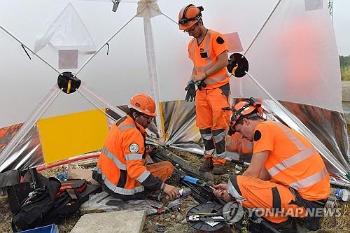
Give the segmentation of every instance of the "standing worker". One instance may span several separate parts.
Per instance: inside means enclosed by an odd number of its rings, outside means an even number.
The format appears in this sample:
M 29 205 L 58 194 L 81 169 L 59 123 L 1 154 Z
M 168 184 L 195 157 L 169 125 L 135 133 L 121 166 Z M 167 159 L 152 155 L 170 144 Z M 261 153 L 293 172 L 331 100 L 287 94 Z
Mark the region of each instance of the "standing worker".
M 113 196 L 124 200 L 139 199 L 144 199 L 147 192 L 152 191 L 162 190 L 171 198 L 175 198 L 178 194 L 178 190 L 176 187 L 163 183 L 172 175 L 174 168 L 170 162 L 165 161 L 149 165 L 145 165 L 145 130 L 152 121 L 156 114 L 156 106 L 154 101 L 150 96 L 143 94 L 138 94 L 131 97 L 129 106 L 130 112 L 122 119 L 112 126 L 106 140 L 97 164 L 97 179 L 102 185 L 105 191 Z
M 230 112 L 223 108 L 229 108 L 228 98 L 230 93 L 229 78 L 226 67 L 228 64 L 227 45 L 221 34 L 208 29 L 203 25 L 202 16 L 203 7 L 190 4 L 183 8 L 179 13 L 179 28 L 194 38 L 188 43 L 188 55 L 193 63 L 193 69 L 191 78 L 185 90 L 187 90 L 186 101 L 193 101 L 195 98 L 196 114 L 196 124 L 200 131 L 204 144 L 205 149 L 204 156 L 205 160 L 199 170 L 203 172 L 208 172 L 212 170 L 212 173 L 217 175 L 226 173 L 225 162 L 225 135 L 228 128 L 229 116 Z
M 231 129 L 239 132 L 247 139 L 253 142 L 253 152 L 251 163 L 245 172 L 240 176 L 233 175 L 229 180 L 228 184 L 221 184 L 214 186 L 215 190 L 214 193 L 217 197 L 221 197 L 227 201 L 234 199 L 242 203 L 244 207 L 265 210 L 263 217 L 281 232 L 297 232 L 294 228 L 293 222 L 290 217 L 301 217 L 300 221 L 302 221 L 309 230 L 317 230 L 320 226 L 320 222 L 321 216 L 316 215 L 320 209 L 323 214 L 323 208 L 330 193 L 330 178 L 323 161 L 320 155 L 313 146 L 305 137 L 294 130 L 289 128 L 281 123 L 269 120 L 263 118 L 261 106 L 254 99 L 241 101 L 235 105 L 235 111 L 231 121 Z M 262 228 L 262 224 L 256 224 L 253 232 L 271 232 Z

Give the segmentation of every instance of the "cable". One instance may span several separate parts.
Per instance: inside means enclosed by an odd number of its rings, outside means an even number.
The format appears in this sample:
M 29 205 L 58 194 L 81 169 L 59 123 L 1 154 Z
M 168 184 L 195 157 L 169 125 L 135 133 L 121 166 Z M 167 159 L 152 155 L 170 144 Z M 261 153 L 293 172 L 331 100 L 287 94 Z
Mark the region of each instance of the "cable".
M 22 48 L 28 50 L 35 56 L 40 60 L 50 67 L 52 69 L 57 73 L 60 75 L 61 73 L 55 68 L 45 60 L 34 52 L 27 46 L 22 42 L 6 29 L 2 26 L 0 24 L 0 29 L 1 29 L 7 34 L 14 39 L 19 43 L 20 43 Z M 27 55 L 29 56 L 29 55 L 26 50 Z
M 251 43 L 249 45 L 247 49 L 244 53 L 244 55 L 246 54 L 255 42 L 258 37 L 264 28 L 267 24 L 267 23 L 270 19 L 274 13 L 281 2 L 283 0 L 279 0 L 278 2 L 273 9 L 269 15 L 260 29 L 253 39 Z
M 158 10 L 153 8 L 153 9 L 157 11 L 162 15 L 169 19 L 171 21 L 178 25 L 178 23 L 170 17 L 162 12 Z
M 136 17 L 138 16 L 136 15 L 135 15 L 114 34 L 95 52 L 82 66 L 77 72 L 75 75 L 76 77 L 82 70 L 94 57 L 107 45 L 109 46 L 109 42 L 123 29 Z
M 113 116 L 110 115 L 103 110 L 105 107 L 106 106 L 120 116 L 121 119 L 123 117 L 127 114 L 118 107 L 115 107 L 111 104 L 101 97 L 97 96 L 94 92 L 89 89 L 83 81 L 78 91 L 82 96 L 83 97 L 94 106 L 96 107 L 102 112 L 112 119 L 114 119 Z M 98 103 L 91 100 L 94 99 L 98 101 Z
M 146 9 L 146 7 L 140 11 L 140 13 L 135 15 L 126 23 L 115 33 L 96 51 L 82 66 L 77 72 L 75 75 L 76 77 L 84 68 L 99 52 L 100 52 L 107 44 L 109 48 L 109 42 L 127 26 L 134 18 L 138 17 L 138 15 Z

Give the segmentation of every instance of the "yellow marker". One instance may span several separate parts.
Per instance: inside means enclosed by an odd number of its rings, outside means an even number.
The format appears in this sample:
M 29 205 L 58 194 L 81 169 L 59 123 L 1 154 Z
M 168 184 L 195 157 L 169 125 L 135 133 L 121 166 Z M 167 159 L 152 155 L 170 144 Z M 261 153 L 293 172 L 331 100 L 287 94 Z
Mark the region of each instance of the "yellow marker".
M 67 94 L 71 93 L 70 92 L 71 86 L 71 80 L 68 81 Z

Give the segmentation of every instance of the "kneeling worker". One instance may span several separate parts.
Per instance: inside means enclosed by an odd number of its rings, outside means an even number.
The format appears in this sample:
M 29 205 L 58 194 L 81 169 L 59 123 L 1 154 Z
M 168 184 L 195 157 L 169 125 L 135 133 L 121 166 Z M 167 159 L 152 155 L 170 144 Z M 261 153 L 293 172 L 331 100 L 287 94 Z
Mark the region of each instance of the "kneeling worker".
M 170 162 L 165 161 L 149 165 L 145 165 L 145 130 L 152 121 L 156 114 L 155 110 L 156 108 L 154 100 L 150 96 L 143 94 L 138 94 L 131 97 L 129 105 L 130 111 L 127 116 L 120 120 L 112 126 L 106 140 L 97 164 L 98 172 L 101 176 L 100 181 L 106 191 L 115 197 L 125 200 L 136 199 L 144 199 L 147 192 L 151 191 L 162 190 L 172 199 L 178 195 L 178 190 L 176 187 L 163 183 L 172 175 L 174 168 Z
M 266 212 L 261 216 L 282 232 L 293 232 L 293 225 L 290 217 L 301 217 L 300 220 L 304 222 L 306 228 L 310 230 L 317 230 L 320 226 L 320 221 L 321 217 L 316 214 L 318 210 L 323 208 L 326 201 L 330 194 L 330 178 L 323 161 L 320 155 L 312 145 L 305 137 L 294 130 L 289 128 L 281 123 L 264 119 L 262 115 L 262 107 L 253 99 L 237 103 L 234 108 L 236 110 L 231 120 L 231 127 L 242 134 L 246 138 L 253 142 L 253 154 L 250 166 L 247 169 L 241 176 L 231 176 L 227 184 L 221 184 L 214 186 L 215 189 L 214 194 L 218 197 L 222 197 L 225 201 L 238 200 L 245 208 L 258 208 Z M 265 232 L 262 228 L 253 232 Z

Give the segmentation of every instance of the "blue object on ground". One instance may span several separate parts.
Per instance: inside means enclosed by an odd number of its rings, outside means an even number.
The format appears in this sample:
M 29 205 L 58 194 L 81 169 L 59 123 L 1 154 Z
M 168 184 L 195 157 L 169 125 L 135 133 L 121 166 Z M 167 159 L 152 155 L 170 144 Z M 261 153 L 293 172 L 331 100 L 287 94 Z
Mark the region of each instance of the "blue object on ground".
M 56 178 L 62 182 L 67 181 L 68 177 L 68 172 L 66 171 L 62 172 L 61 172 L 56 175 Z
M 50 225 L 39 227 L 36 228 L 23 231 L 19 232 L 22 233 L 59 233 L 59 231 L 57 225 L 53 224 Z
M 186 176 L 183 177 L 182 180 L 192 184 L 198 184 L 199 179 L 195 178 L 191 176 L 186 175 Z

